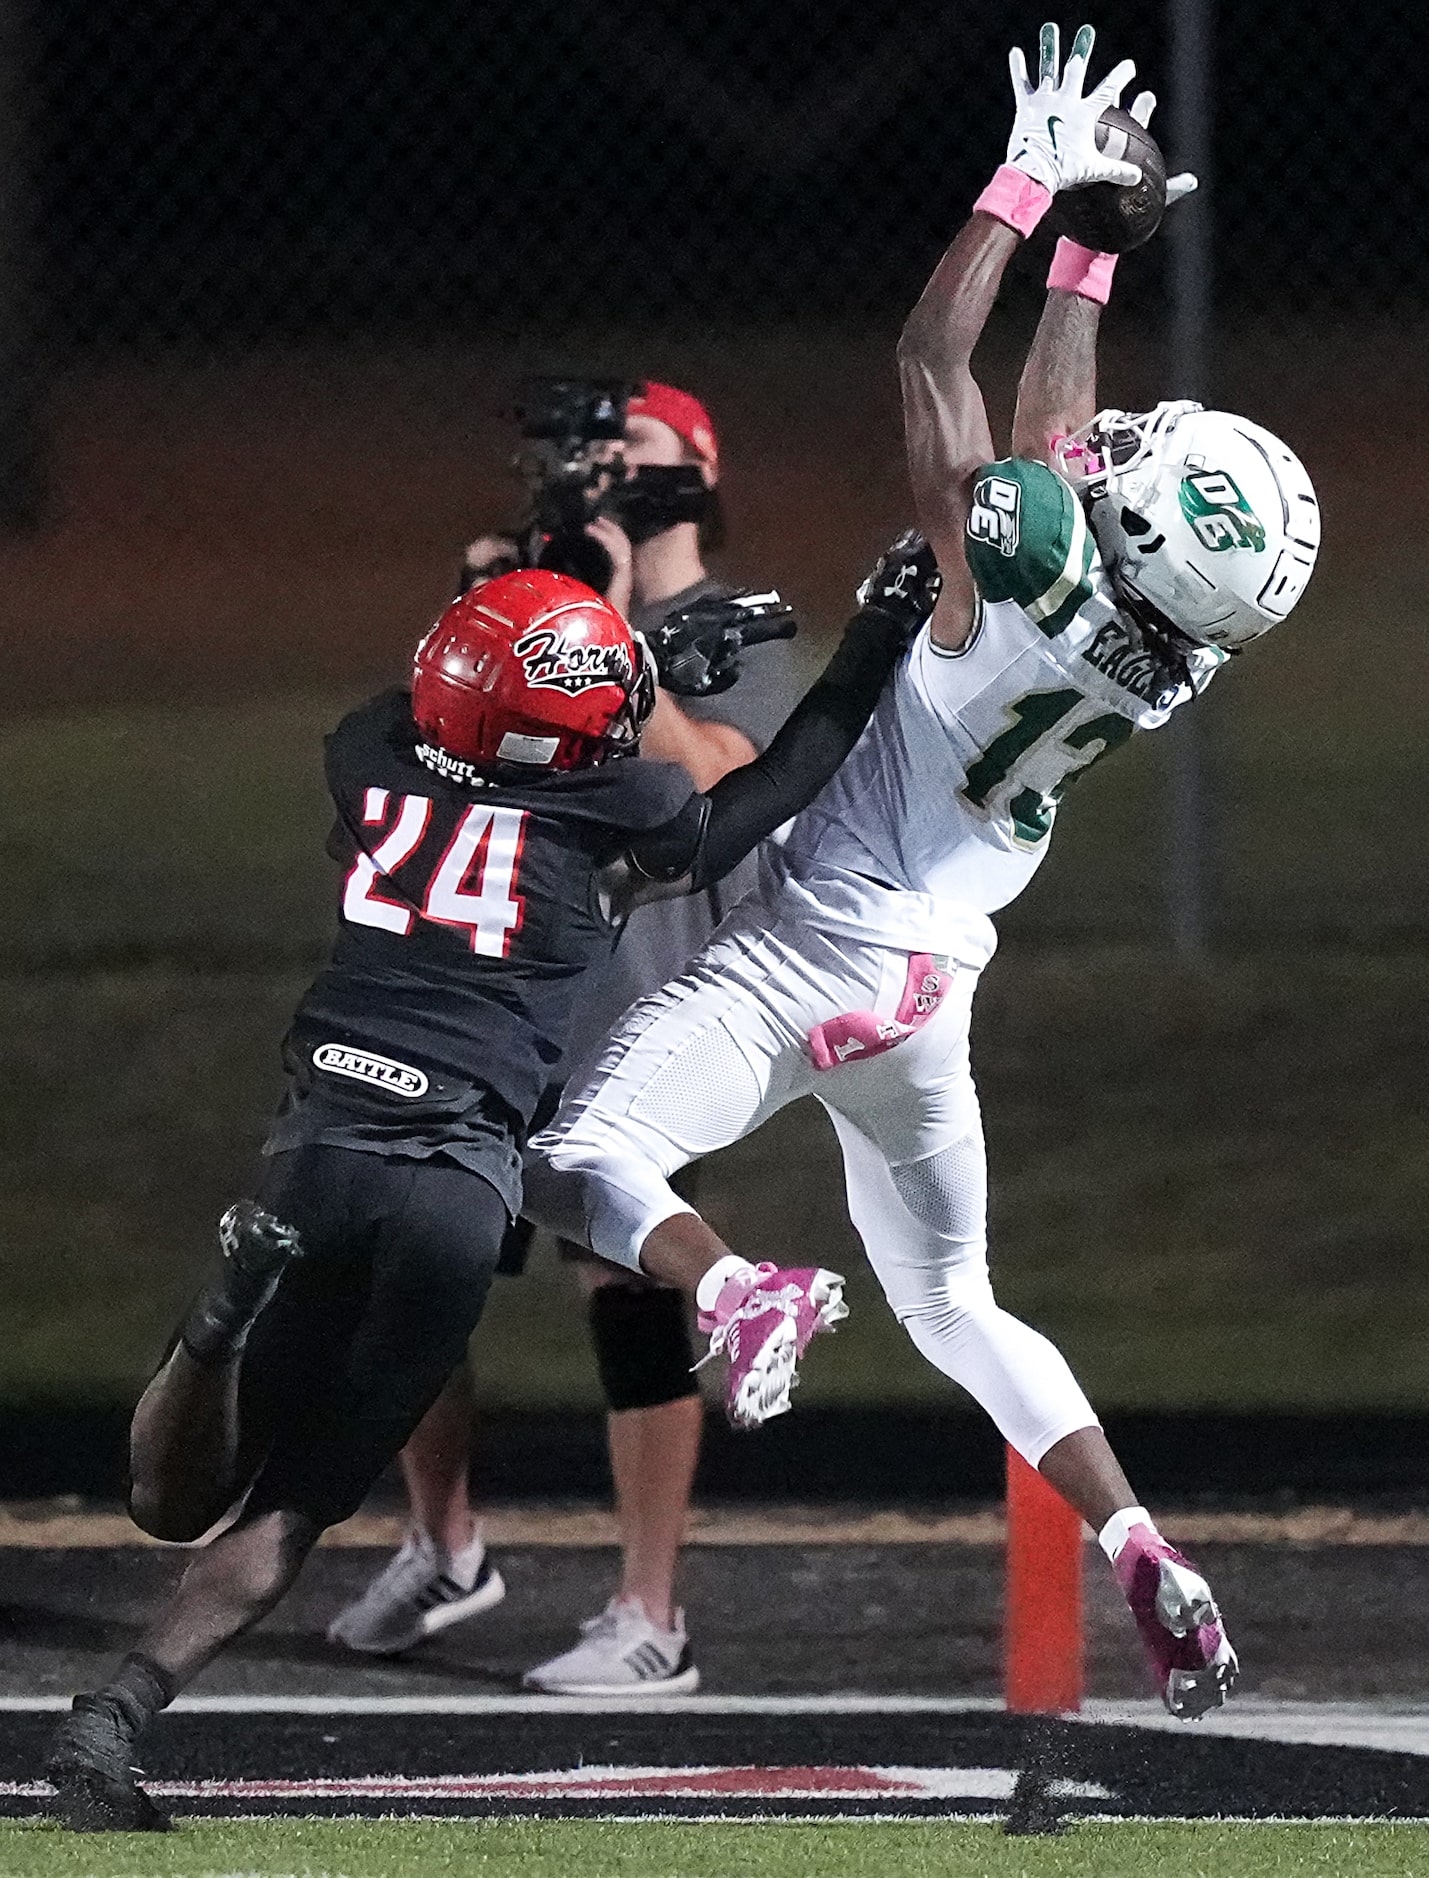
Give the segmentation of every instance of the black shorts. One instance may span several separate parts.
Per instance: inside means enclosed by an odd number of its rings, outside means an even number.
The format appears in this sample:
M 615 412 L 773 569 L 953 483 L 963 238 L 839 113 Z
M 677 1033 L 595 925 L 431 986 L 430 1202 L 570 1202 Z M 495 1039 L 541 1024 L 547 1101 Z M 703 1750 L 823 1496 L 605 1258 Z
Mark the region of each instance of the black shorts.
M 513 1219 L 521 1205 L 520 1146 L 527 1132 L 520 1117 L 494 1092 L 482 1086 L 433 1078 L 431 1087 L 421 1100 L 396 1099 L 382 1090 L 341 1083 L 336 1077 L 317 1078 L 289 1049 L 289 1081 L 263 1151 L 265 1156 L 287 1155 L 317 1144 L 413 1162 L 431 1159 L 467 1168 L 498 1189 Z
M 462 1357 L 483 1307 L 509 1215 L 502 1195 L 478 1174 L 440 1157 L 414 1161 L 317 1143 L 271 1156 L 258 1195 L 262 1204 L 300 1232 L 305 1254 L 286 1273 L 271 1304 L 257 1317 L 240 1369 L 239 1405 L 249 1511 L 294 1510 L 327 1527 L 350 1516 L 403 1446 Z

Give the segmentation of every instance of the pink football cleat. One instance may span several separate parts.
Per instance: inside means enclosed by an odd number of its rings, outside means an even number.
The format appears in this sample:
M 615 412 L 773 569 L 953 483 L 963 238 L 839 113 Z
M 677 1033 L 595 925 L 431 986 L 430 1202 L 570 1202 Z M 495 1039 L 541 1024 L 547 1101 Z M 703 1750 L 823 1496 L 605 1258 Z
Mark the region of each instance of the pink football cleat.
M 1208 1584 L 1192 1565 L 1148 1526 L 1135 1525 L 1115 1562 L 1114 1572 L 1131 1609 L 1169 1713 L 1181 1719 L 1195 1719 L 1224 1703 L 1235 1687 L 1239 1666 Z
M 729 1362 L 725 1409 L 734 1426 L 750 1429 L 790 1409 L 790 1391 L 797 1382 L 796 1365 L 813 1336 L 848 1315 L 842 1294 L 844 1278 L 823 1268 L 781 1269 L 768 1262 L 726 1281 L 711 1312 L 700 1312 L 699 1328 L 711 1336 L 706 1361 L 723 1354 Z

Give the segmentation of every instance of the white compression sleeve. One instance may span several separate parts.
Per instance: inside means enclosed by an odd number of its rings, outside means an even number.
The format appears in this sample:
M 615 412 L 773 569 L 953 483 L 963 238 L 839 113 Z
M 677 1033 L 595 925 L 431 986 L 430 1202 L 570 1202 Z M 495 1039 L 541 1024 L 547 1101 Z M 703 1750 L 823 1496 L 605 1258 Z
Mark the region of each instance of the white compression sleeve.
M 985 1228 L 986 1164 L 978 1127 L 916 1162 L 888 1165 L 868 1137 L 842 1117 L 834 1117 L 846 1160 L 851 1214 L 889 1302 L 920 1352 L 936 1367 L 967 1390 L 994 1421 L 1006 1440 L 1033 1466 L 1064 1436 L 1097 1425 L 1097 1418 L 1063 1357 L 1047 1339 L 996 1304 L 987 1268 Z
M 934 1365 L 968 1391 L 992 1419 L 1004 1437 L 1034 1468 L 1058 1441 L 1078 1430 L 1099 1425 L 1096 1416 L 1062 1355 L 1046 1338 L 997 1305 L 989 1287 L 982 1298 L 941 1301 L 899 1314 L 916 1347 Z
M 666 1219 L 695 1210 L 677 1196 L 656 1167 L 634 1154 L 606 1153 L 560 1141 L 548 1147 L 545 1136 L 536 1136 L 529 1145 L 525 1164 L 523 1214 L 561 1237 L 589 1247 L 598 1256 L 640 1272 L 640 1249 L 649 1233 Z

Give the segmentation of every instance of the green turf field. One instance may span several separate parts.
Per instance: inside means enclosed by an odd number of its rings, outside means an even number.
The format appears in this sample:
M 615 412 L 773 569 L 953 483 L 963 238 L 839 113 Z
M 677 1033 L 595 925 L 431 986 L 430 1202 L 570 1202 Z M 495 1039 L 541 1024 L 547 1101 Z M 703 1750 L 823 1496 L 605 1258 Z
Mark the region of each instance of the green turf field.
M 1398 701 L 1369 764 L 1366 704 L 1322 632 L 1323 664 L 1300 683 L 1292 732 L 1275 702 L 1287 671 L 1272 641 L 1216 731 L 1237 762 L 1223 774 L 1220 864 L 1229 922 L 1247 927 L 1197 966 L 1175 966 L 1157 943 L 1163 763 L 1149 738 L 1084 782 L 1063 811 L 1048 864 L 1004 924 L 1006 940 L 980 991 L 974 1043 L 993 1163 L 995 1254 L 1002 1297 L 1060 1339 L 1102 1405 L 1418 1407 L 1429 1405 L 1429 1140 L 1415 1095 L 1429 1051 L 1429 955 L 1419 943 L 1427 908 L 1420 874 L 1405 867 L 1401 805 L 1416 801 L 1415 699 Z M 311 696 L 215 710 L 169 708 L 15 720 L 0 727 L 0 841 L 10 893 L 0 901 L 0 1275 L 9 1308 L 0 1353 L 0 1401 L 58 1394 L 110 1398 L 134 1390 L 201 1265 L 216 1211 L 251 1179 L 251 1157 L 277 1089 L 277 1039 L 327 934 L 331 896 L 318 742 L 342 700 Z M 801 1402 L 946 1399 L 946 1384 L 912 1354 L 878 1298 L 845 1222 L 836 1159 L 821 1113 L 795 1109 L 727 1157 L 708 1204 L 715 1222 L 751 1253 L 799 1252 L 850 1271 L 853 1318 L 809 1363 Z M 520 1407 L 594 1403 L 596 1380 L 564 1276 L 547 1260 L 521 1286 L 500 1286 L 478 1350 L 485 1399 Z M 1253 706 L 1267 726 L 1253 743 L 1236 726 Z
M 997 1826 L 911 1823 L 797 1824 L 291 1822 L 271 1821 L 192 1823 L 165 1839 L 126 1834 L 98 1839 L 66 1835 L 47 1827 L 0 1826 L 0 1878 L 300 1878 L 563 1878 L 764 1878 L 969 1878 L 1292 1878 L 1318 1873 L 1344 1878 L 1412 1878 L 1429 1863 L 1429 1828 L 1418 1825 L 1084 1825 L 1056 1840 L 1008 1839 Z

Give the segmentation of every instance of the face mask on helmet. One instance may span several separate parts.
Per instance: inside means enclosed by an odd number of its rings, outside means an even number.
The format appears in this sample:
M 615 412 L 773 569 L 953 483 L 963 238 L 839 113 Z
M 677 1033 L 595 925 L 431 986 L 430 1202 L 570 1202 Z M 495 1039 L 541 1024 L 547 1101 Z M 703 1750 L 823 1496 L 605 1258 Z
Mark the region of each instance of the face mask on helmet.
M 1156 433 L 1179 414 L 1201 409 L 1199 405 L 1184 403 L 1159 405 L 1152 413 L 1131 413 L 1110 409 L 1100 412 L 1086 427 L 1054 440 L 1054 459 L 1061 474 L 1085 497 L 1112 472 L 1126 472 L 1144 459 Z
M 1103 410 L 1090 424 L 1054 444 L 1053 463 L 1079 494 L 1108 574 L 1127 606 L 1201 644 L 1233 649 L 1251 641 L 1288 615 L 1313 572 L 1320 539 L 1319 507 L 1308 474 L 1294 453 L 1268 430 L 1234 415 L 1179 401 L 1142 413 Z

